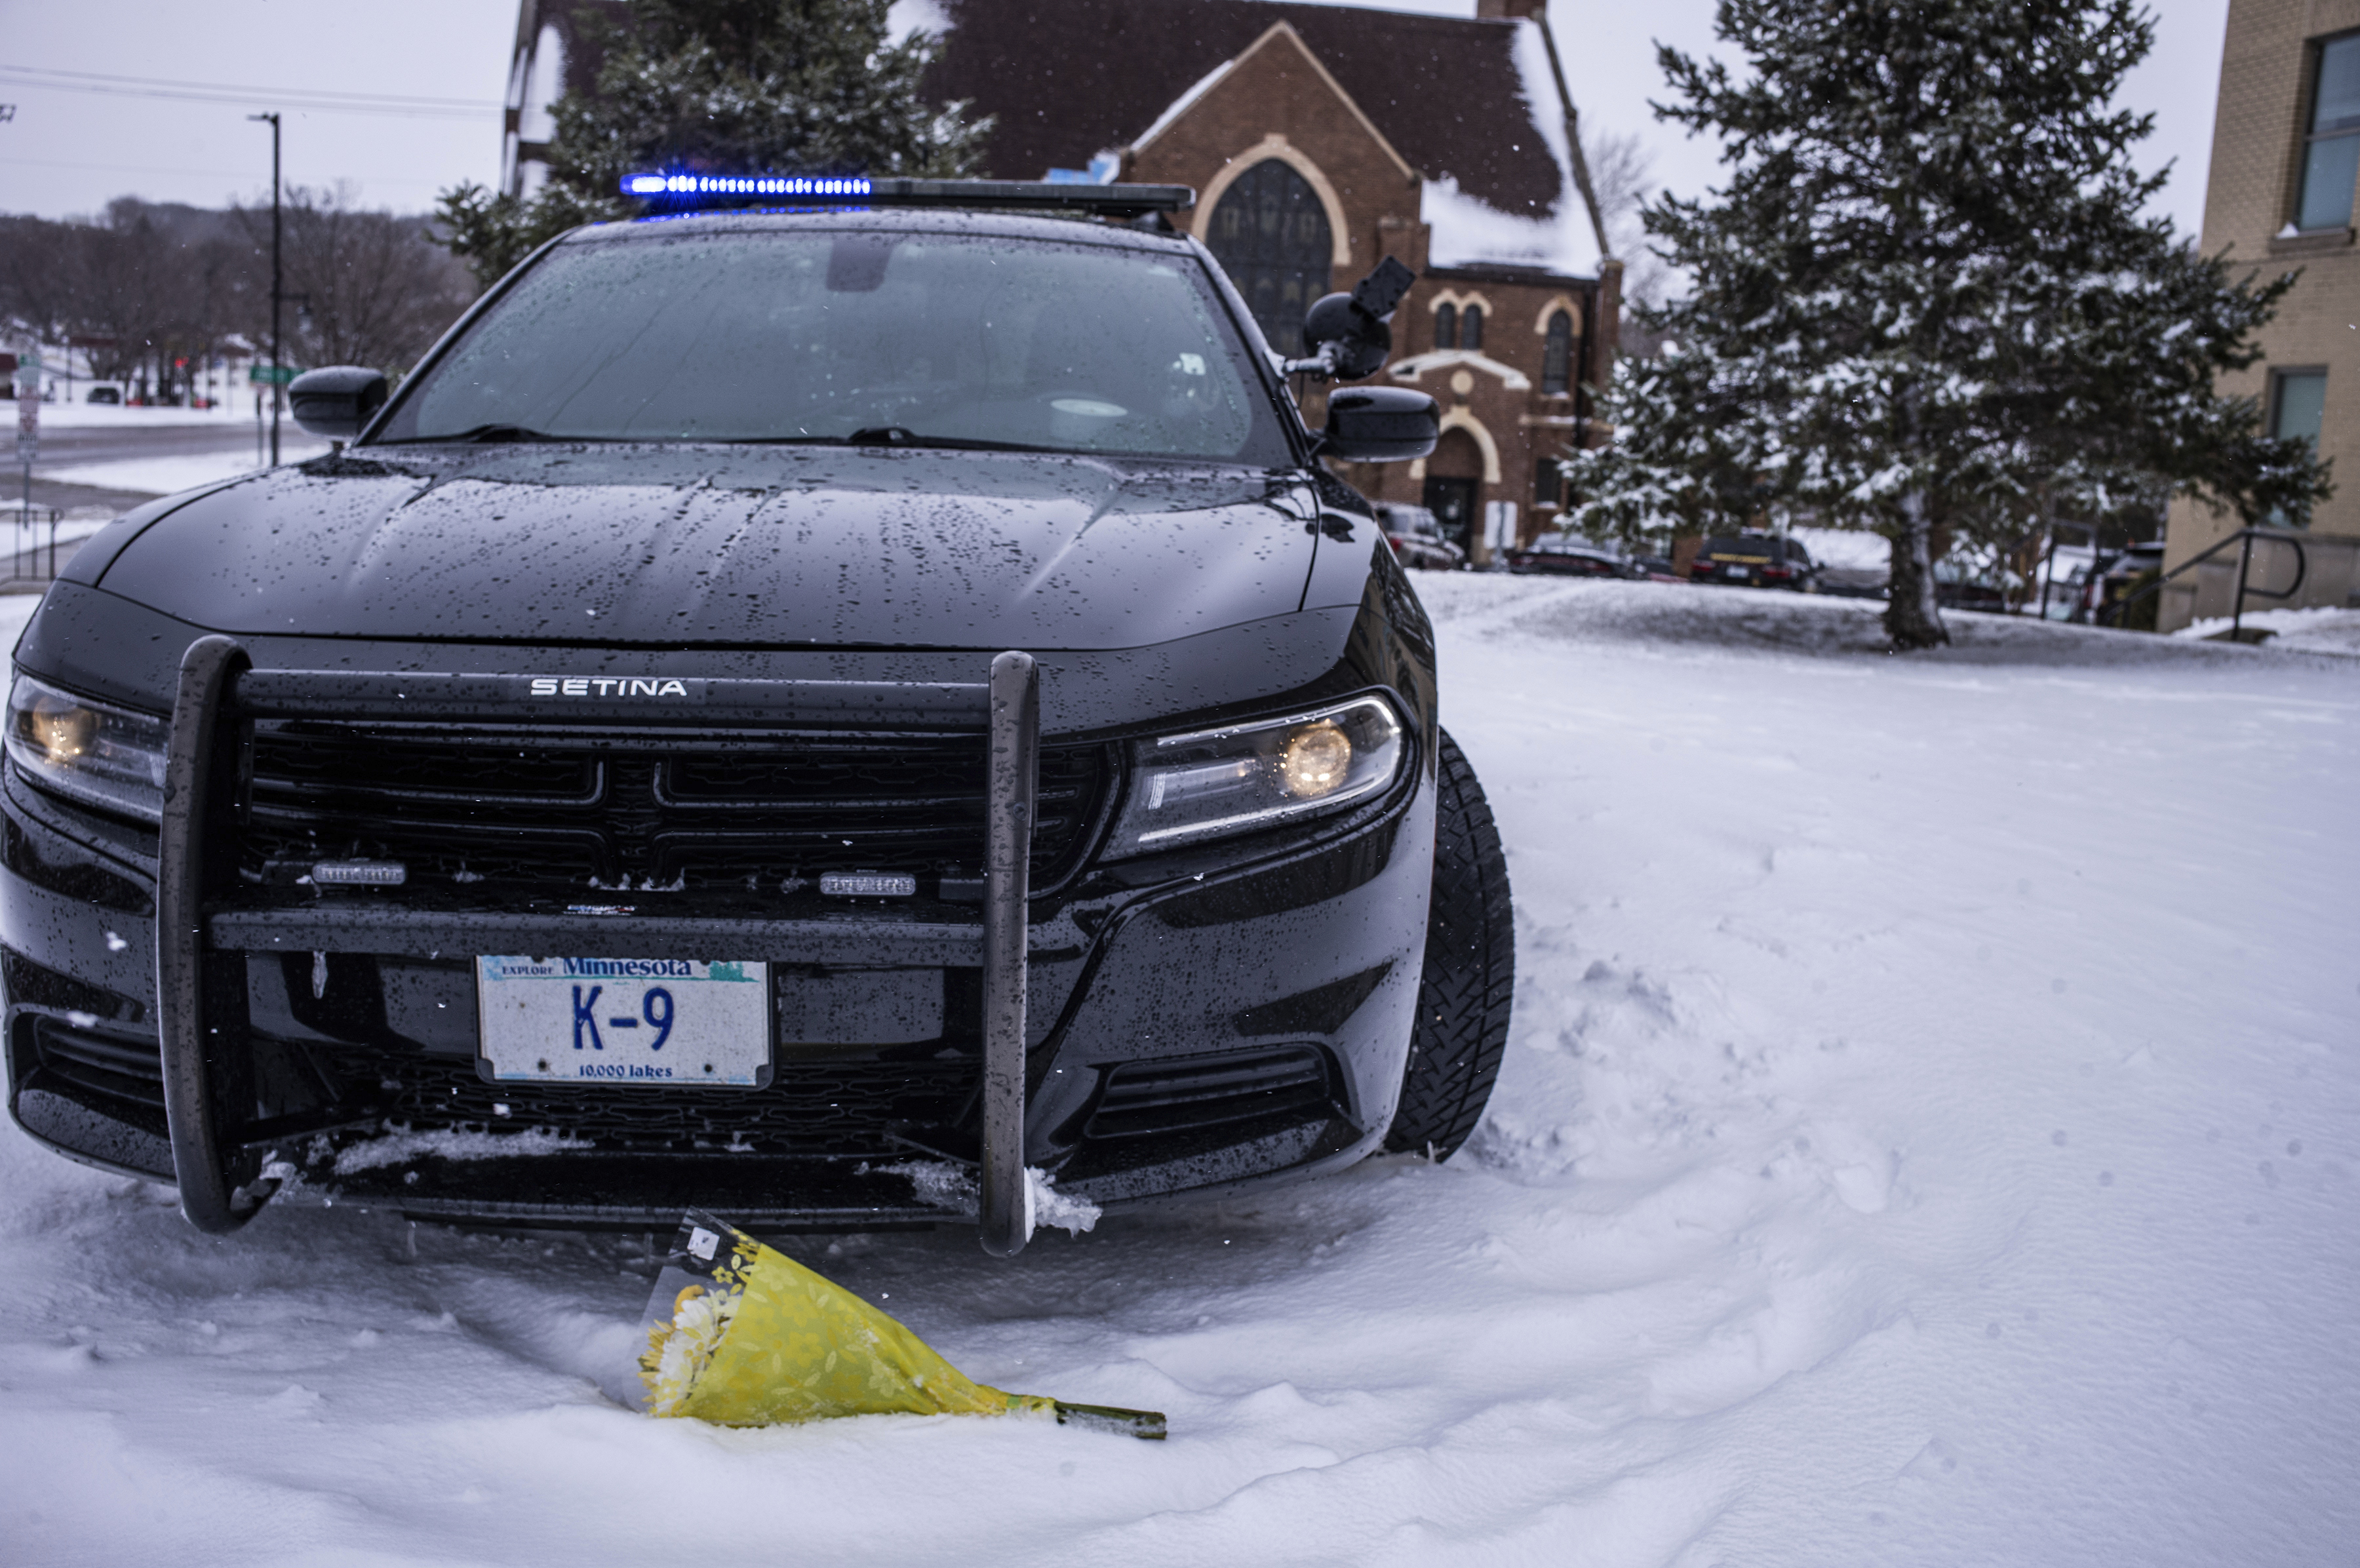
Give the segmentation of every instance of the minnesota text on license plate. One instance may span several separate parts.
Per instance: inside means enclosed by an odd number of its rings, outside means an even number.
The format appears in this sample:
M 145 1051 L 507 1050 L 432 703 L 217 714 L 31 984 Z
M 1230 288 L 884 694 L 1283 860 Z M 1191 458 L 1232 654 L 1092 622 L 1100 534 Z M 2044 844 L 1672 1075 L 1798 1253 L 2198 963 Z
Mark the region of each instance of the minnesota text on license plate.
M 770 990 L 765 963 L 668 959 L 483 956 L 477 961 L 482 1064 L 486 1076 L 497 1081 L 540 1080 L 694 1083 L 757 1086 L 768 1083 L 770 1063 Z

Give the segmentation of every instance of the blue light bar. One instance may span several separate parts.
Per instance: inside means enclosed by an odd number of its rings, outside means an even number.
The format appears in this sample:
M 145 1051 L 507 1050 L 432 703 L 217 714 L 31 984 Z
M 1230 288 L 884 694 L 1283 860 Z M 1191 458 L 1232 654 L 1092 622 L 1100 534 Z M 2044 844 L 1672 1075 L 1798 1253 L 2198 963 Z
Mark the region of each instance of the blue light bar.
M 746 196 L 864 198 L 871 194 L 871 181 L 865 177 L 737 177 L 650 173 L 627 176 L 621 186 L 627 194 L 646 197 Z
M 871 207 L 998 208 L 1060 212 L 1086 211 L 1106 217 L 1135 217 L 1154 212 L 1170 212 L 1194 206 L 1196 195 L 1188 186 L 1034 181 L 949 180 L 843 175 L 839 176 L 723 175 L 646 172 L 624 177 L 621 191 L 648 202 L 653 215 L 678 216 L 694 211 L 839 201 Z

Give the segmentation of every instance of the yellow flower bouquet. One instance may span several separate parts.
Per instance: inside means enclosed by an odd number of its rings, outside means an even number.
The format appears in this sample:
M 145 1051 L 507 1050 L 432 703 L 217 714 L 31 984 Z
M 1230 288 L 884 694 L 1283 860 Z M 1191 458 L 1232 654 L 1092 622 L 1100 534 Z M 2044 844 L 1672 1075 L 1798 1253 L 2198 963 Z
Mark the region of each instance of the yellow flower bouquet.
M 649 1414 L 746 1427 L 876 1413 L 1021 1415 L 1156 1439 L 1166 1436 L 1165 1418 L 1161 1413 L 1070 1404 L 1043 1396 L 1012 1394 L 971 1381 L 898 1321 L 816 1273 L 709 1214 L 691 1209 L 650 1298 L 640 1370 Z

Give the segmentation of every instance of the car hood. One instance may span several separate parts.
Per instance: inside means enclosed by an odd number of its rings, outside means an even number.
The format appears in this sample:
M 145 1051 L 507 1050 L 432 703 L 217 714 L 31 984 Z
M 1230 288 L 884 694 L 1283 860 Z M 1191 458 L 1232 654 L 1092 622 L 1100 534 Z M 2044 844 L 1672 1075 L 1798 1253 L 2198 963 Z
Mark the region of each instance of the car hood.
M 1138 464 L 1041 454 L 809 449 L 552 446 L 373 453 L 282 468 L 126 518 L 71 575 L 197 626 L 234 634 L 570 644 L 1098 648 L 1137 648 L 1293 611 L 1302 604 L 1318 538 L 1309 487 L 1260 470 Z

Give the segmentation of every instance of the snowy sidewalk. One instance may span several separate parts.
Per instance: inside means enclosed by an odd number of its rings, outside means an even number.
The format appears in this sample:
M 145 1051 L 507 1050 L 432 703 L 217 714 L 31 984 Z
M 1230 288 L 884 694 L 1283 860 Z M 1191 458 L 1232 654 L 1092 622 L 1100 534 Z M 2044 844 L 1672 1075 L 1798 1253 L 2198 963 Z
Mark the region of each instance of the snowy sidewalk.
M 970 1375 L 1002 1387 L 1169 1411 L 1165 1445 L 1006 1423 L 890 1419 L 744 1433 L 647 1421 L 621 1407 L 649 1276 L 635 1238 L 492 1239 L 337 1209 L 273 1209 L 233 1239 L 197 1236 L 158 1190 L 83 1171 L 0 1129 L 0 1533 L 12 1563 L 645 1564 L 696 1549 L 743 1563 L 1712 1564 L 2288 1564 L 2346 1561 L 2359 1534 L 2360 985 L 2353 903 L 2360 880 L 2360 661 L 1956 615 L 1959 648 L 1932 657 L 1877 653 L 1874 605 L 1682 586 L 1420 576 L 1440 637 L 1445 716 L 1491 790 L 1516 885 L 1520 994 L 1507 1066 L 1487 1127 L 1450 1165 L 1392 1159 L 1246 1203 L 1109 1215 L 1091 1236 L 1046 1235 L 1012 1265 L 985 1258 L 967 1232 L 800 1242 L 796 1255 L 901 1316 Z

